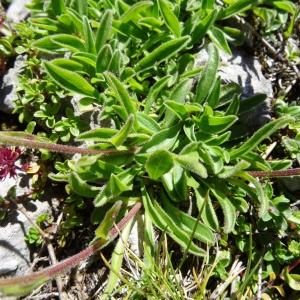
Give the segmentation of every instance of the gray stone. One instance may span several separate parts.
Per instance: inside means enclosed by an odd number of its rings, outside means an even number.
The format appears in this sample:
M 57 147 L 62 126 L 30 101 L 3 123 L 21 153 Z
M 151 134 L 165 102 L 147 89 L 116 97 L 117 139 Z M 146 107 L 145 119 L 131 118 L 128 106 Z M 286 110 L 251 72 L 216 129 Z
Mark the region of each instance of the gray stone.
M 21 275 L 27 273 L 30 267 L 30 251 L 24 239 L 26 233 L 31 225 L 27 218 L 23 214 L 16 210 L 11 209 L 8 213 L 4 220 L 0 221 L 0 276 L 7 275 Z M 0 196 L 5 198 L 9 189 L 15 185 L 17 186 L 16 191 L 17 195 L 23 195 L 30 190 L 28 186 L 22 186 L 19 175 L 17 178 L 8 178 L 0 182 Z M 48 202 L 42 202 L 37 200 L 24 203 L 27 213 L 34 222 L 39 215 L 51 211 Z M 26 176 L 25 174 L 25 181 L 30 181 Z
M 31 0 L 13 0 L 6 13 L 6 16 L 8 20 L 14 23 L 18 23 L 24 20 L 29 14 L 29 10 L 25 6 L 31 2 Z
M 256 94 L 266 94 L 267 98 L 264 102 L 256 106 L 249 112 L 240 119 L 250 130 L 255 130 L 271 120 L 271 109 L 270 100 L 273 96 L 272 84 L 264 77 L 260 63 L 257 59 L 240 50 L 234 50 L 232 57 L 221 53 L 221 62 L 219 70 L 219 74 L 223 83 L 235 82 L 242 87 L 242 91 L 241 99 L 243 99 L 254 96 Z M 196 60 L 196 66 L 200 66 L 205 64 L 208 58 L 208 54 L 205 49 L 201 50 Z
M 5 75 L 3 77 L 0 84 L 0 111 L 2 111 L 6 113 L 11 113 L 15 107 L 14 101 L 17 97 L 18 79 L 19 74 L 21 73 L 22 69 L 24 66 L 24 62 L 26 59 L 26 57 L 21 55 L 17 56 L 13 67 L 9 69 Z

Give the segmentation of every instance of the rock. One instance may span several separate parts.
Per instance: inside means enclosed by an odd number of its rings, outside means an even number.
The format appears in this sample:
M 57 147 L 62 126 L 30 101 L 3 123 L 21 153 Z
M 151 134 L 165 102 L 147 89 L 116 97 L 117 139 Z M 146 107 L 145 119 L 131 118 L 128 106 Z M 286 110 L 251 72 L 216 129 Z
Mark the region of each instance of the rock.
M 9 275 L 9 276 L 26 274 L 30 267 L 30 251 L 24 239 L 26 233 L 31 225 L 25 216 L 17 210 L 10 210 L 4 219 L 0 223 L 0 276 Z M 20 177 L 16 178 L 8 178 L 0 182 L 0 196 L 5 198 L 9 189 L 15 185 L 17 186 L 16 191 L 17 195 L 23 195 L 30 190 L 27 186 L 23 187 L 20 184 Z M 42 202 L 37 200 L 28 202 L 24 206 L 28 214 L 33 221 L 40 215 L 50 211 L 49 203 L 44 201 Z M 25 175 L 25 181 L 28 181 L 27 175 Z
M 29 10 L 25 6 L 31 2 L 31 0 L 13 0 L 8 9 L 6 13 L 6 16 L 8 20 L 14 23 L 18 23 L 22 21 L 29 15 Z
M 225 55 L 221 53 L 221 62 L 219 70 L 219 74 L 223 83 L 235 82 L 241 86 L 243 93 L 242 91 L 241 100 L 252 96 L 256 94 L 266 94 L 267 98 L 264 102 L 256 106 L 249 112 L 241 118 L 241 122 L 246 125 L 250 131 L 253 131 L 271 120 L 271 109 L 270 100 L 273 96 L 272 84 L 263 76 L 261 66 L 258 60 L 250 56 L 246 53 L 240 50 L 234 50 L 232 56 Z M 205 49 L 201 51 L 196 59 L 196 66 L 198 67 L 205 64 L 208 58 L 208 54 Z
M 11 113 L 15 107 L 14 101 L 17 97 L 18 79 L 19 74 L 21 73 L 22 69 L 24 66 L 24 61 L 27 60 L 25 56 L 19 55 L 21 56 L 17 56 L 13 67 L 9 69 L 8 70 L 1 80 L 0 85 L 0 111 L 2 111 L 6 113 Z

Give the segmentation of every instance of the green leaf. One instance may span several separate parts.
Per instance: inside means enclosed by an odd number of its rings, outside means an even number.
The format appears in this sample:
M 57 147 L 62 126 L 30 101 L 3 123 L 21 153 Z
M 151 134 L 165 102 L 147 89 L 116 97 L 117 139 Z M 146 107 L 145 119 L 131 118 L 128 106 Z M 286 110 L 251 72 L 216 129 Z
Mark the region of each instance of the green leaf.
M 118 74 L 120 73 L 120 70 L 122 62 L 122 54 L 120 50 L 117 50 L 114 52 L 109 65 L 108 70 L 113 73 Z
M 175 55 L 180 51 L 186 47 L 190 40 L 190 36 L 185 36 L 183 37 L 177 38 L 167 42 L 163 44 L 157 48 L 152 52 L 146 55 L 143 59 L 139 61 L 135 67 L 135 72 L 140 72 L 152 67 L 160 63 L 168 58 L 169 58 Z
M 155 180 L 159 179 L 162 175 L 166 173 L 172 168 L 174 163 L 173 160 L 171 153 L 165 150 L 156 150 L 150 154 L 146 162 L 145 166 L 146 170 L 151 178 Z
M 267 212 L 269 207 L 269 200 L 267 195 L 260 182 L 255 178 L 244 172 L 242 172 L 238 175 L 241 177 L 253 184 L 253 185 L 255 188 L 256 195 L 259 202 L 259 207 L 258 214 L 261 219 Z
M 235 226 L 236 218 L 236 212 L 235 208 L 229 199 L 220 191 L 216 189 L 211 189 L 211 191 L 214 196 L 218 201 L 222 209 L 224 217 L 224 231 L 225 233 L 229 233 L 233 231 Z
M 185 213 L 178 209 L 170 203 L 170 201 L 164 195 L 163 200 L 163 204 L 166 210 L 166 212 L 175 222 L 175 223 L 179 225 L 181 229 L 185 231 L 191 236 L 196 239 L 209 245 L 213 245 L 215 241 L 214 235 L 212 231 L 205 225 L 186 213 Z
M 151 135 L 155 133 L 158 133 L 160 130 L 159 124 L 150 116 L 143 112 L 138 112 L 137 115 L 137 119 L 139 126 L 139 131 L 141 131 Z
M 132 221 L 131 219 L 123 230 L 114 249 L 111 259 L 111 267 L 108 279 L 106 284 L 105 289 L 101 297 L 102 300 L 110 299 L 110 297 L 113 293 L 117 286 L 118 281 L 120 277 L 123 260 L 127 242 L 132 228 L 133 219 Z
M 172 76 L 170 75 L 168 75 L 161 78 L 153 85 L 152 86 L 149 91 L 147 97 L 145 101 L 145 107 L 144 111 L 146 114 L 150 112 L 152 105 L 156 100 L 159 94 L 162 90 L 168 83 L 170 80 Z
M 181 31 L 180 24 L 178 19 L 171 9 L 170 10 L 170 5 L 169 1 L 165 0 L 158 0 L 159 6 L 160 11 L 167 26 L 176 37 L 180 37 L 181 33 Z
M 202 111 L 202 107 L 200 105 L 194 104 L 185 104 L 179 103 L 175 101 L 168 100 L 164 102 L 164 105 L 169 109 L 180 119 L 184 121 L 185 120 L 193 113 L 200 112 Z
M 76 10 L 79 14 L 81 16 L 87 15 L 88 7 L 88 5 L 87 0 L 74 0 L 75 8 Z
M 195 43 L 200 43 L 203 38 L 210 28 L 214 23 L 218 15 L 218 10 L 213 10 L 215 11 L 210 12 L 205 18 L 200 20 L 193 30 L 191 34 L 191 38 L 192 38 L 191 42 L 194 46 Z
M 225 131 L 233 125 L 238 119 L 238 117 L 233 115 L 225 116 L 216 116 L 212 115 L 212 111 L 207 105 L 204 112 L 199 118 L 193 117 L 194 122 L 201 131 L 201 132 L 213 134 L 218 133 L 224 132 Z
M 127 11 L 123 13 L 119 20 L 123 24 L 136 19 L 141 11 L 142 11 L 153 5 L 152 1 L 139 1 L 130 7 Z
M 66 7 L 64 1 L 65 0 L 51 0 L 51 6 L 56 16 L 57 15 L 61 15 L 61 14 L 66 12 Z
M 225 166 L 222 171 L 222 172 L 218 174 L 218 177 L 221 178 L 226 178 L 231 177 L 236 175 L 243 170 L 248 168 L 251 164 L 243 160 L 241 161 L 240 161 L 234 166 Z
M 214 84 L 216 80 L 217 72 L 219 64 L 219 53 L 216 47 L 212 44 L 210 44 L 208 48 L 208 58 L 209 56 L 208 62 L 207 62 L 200 78 L 197 85 L 196 91 L 195 102 L 202 104 L 205 100 Z
M 95 231 L 95 234 L 96 238 L 106 240 L 110 237 L 108 237 L 109 230 L 114 226 L 117 217 L 122 205 L 122 201 L 118 201 L 113 204 L 113 205 L 106 213 L 102 221 L 99 225 Z
M 81 196 L 85 197 L 92 198 L 96 197 L 99 192 L 100 188 L 99 187 L 91 186 L 81 179 L 79 175 L 75 173 L 71 173 L 68 180 L 71 187 L 74 192 Z
M 96 72 L 101 73 L 109 70 L 109 65 L 111 61 L 112 57 L 112 49 L 110 45 L 104 45 L 99 52 L 97 56 L 96 63 Z
M 172 148 L 176 141 L 180 131 L 181 125 L 179 124 L 166 129 L 164 129 L 157 133 L 153 135 L 149 141 L 145 144 L 144 145 L 141 151 L 142 152 L 149 152 L 147 153 L 153 152 L 153 151 L 162 149 L 165 150 L 169 150 Z
M 73 92 L 94 98 L 98 99 L 99 98 L 99 94 L 97 90 L 92 86 L 81 76 L 74 72 L 66 70 L 53 64 L 48 62 L 44 62 L 44 66 L 47 72 L 52 79 L 60 86 Z
M 58 34 L 56 35 L 52 35 L 39 39 L 32 43 L 32 47 L 39 49 L 39 50 L 49 52 L 56 51 L 64 49 L 69 50 L 72 52 L 84 52 L 85 50 L 85 46 L 83 41 L 77 37 L 67 34 Z
M 221 83 L 221 81 L 220 77 L 217 77 L 217 78 L 211 91 L 206 100 L 206 101 L 211 108 L 215 108 L 218 104 L 220 99 Z
M 131 190 L 131 187 L 127 185 L 127 182 L 123 181 L 117 176 L 113 174 L 112 174 L 110 178 L 109 184 L 110 190 L 112 195 L 116 196 L 121 194 L 122 192 L 126 191 Z
M 107 82 L 114 92 L 117 98 L 117 99 L 126 112 L 126 117 L 131 114 L 135 115 L 137 110 L 134 103 L 131 99 L 127 91 L 122 83 L 118 80 L 116 76 L 111 73 L 107 72 L 104 75 Z
M 201 214 L 201 217 L 204 223 L 208 226 L 214 230 L 219 230 L 219 223 L 218 218 L 215 211 L 208 191 L 204 195 L 202 190 L 194 188 L 198 210 Z
M 269 3 L 275 7 L 288 12 L 293 15 L 297 13 L 297 5 L 294 3 L 290 1 L 271 1 L 271 3 Z
M 193 173 L 194 173 L 202 178 L 207 178 L 208 174 L 206 169 L 199 159 L 200 158 L 198 153 L 196 152 L 191 152 L 187 154 L 176 155 L 174 158 L 182 167 L 183 168 Z
M 206 251 L 200 248 L 193 243 L 190 238 L 191 238 L 186 232 L 179 227 L 161 207 L 155 200 L 151 200 L 144 187 L 142 190 L 142 197 L 143 203 L 145 210 L 145 212 L 150 218 L 155 225 L 157 227 L 161 230 L 166 233 L 185 250 L 187 250 L 191 253 L 198 256 L 206 256 Z
M 218 17 L 220 19 L 225 19 L 229 18 L 234 15 L 236 15 L 241 12 L 251 8 L 256 5 L 259 4 L 260 0 L 238 0 L 236 1 L 235 1 L 225 9 L 222 12 Z
M 249 152 L 259 145 L 259 143 L 268 137 L 279 129 L 286 127 L 293 119 L 294 118 L 288 117 L 282 117 L 278 119 L 271 122 L 267 124 L 261 128 L 250 138 L 239 147 L 240 148 L 233 149 L 230 151 L 230 155 L 231 159 L 234 159 L 244 154 Z
M 113 137 L 118 131 L 116 129 L 110 128 L 97 128 L 86 132 L 84 132 L 77 137 L 76 139 L 79 140 L 84 140 L 96 142 L 109 142 L 109 139 Z
M 241 114 L 245 113 L 256 107 L 258 105 L 264 101 L 268 97 L 264 94 L 257 94 L 253 96 L 246 99 L 242 99 L 240 102 L 239 112 L 237 113 Z
M 215 26 L 211 26 L 209 30 L 208 29 L 208 34 L 213 43 L 220 49 L 231 56 L 232 56 L 232 53 L 230 48 L 227 42 L 225 35 L 222 30 Z
M 110 139 L 110 141 L 115 147 L 122 145 L 126 140 L 129 134 L 132 132 L 133 128 L 134 120 L 134 116 L 132 115 L 130 115 L 123 127 Z
M 298 291 L 300 291 L 300 275 L 298 274 L 291 274 L 289 273 L 289 269 L 287 266 L 283 271 L 283 275 L 285 280 L 288 284 L 291 289 Z
M 83 16 L 83 29 L 84 33 L 85 43 L 86 52 L 94 54 L 96 54 L 95 39 L 94 34 L 90 25 L 88 18 L 85 16 Z
M 67 70 L 76 72 L 83 71 L 83 67 L 81 63 L 76 62 L 69 59 L 59 58 L 52 60 L 51 63 L 62 68 Z
M 97 53 L 99 53 L 100 49 L 104 46 L 106 42 L 109 38 L 111 34 L 112 27 L 112 23 L 113 15 L 112 10 L 108 9 L 106 9 L 100 20 L 99 26 L 96 34 L 96 38 L 95 45 Z
M 184 79 L 176 85 L 172 92 L 170 96 L 170 100 L 172 100 L 176 102 L 176 103 L 183 104 L 192 86 L 192 82 L 194 82 L 190 79 Z M 169 110 L 167 110 L 165 114 L 164 127 L 168 127 L 172 125 L 176 119 L 176 116 L 173 111 Z

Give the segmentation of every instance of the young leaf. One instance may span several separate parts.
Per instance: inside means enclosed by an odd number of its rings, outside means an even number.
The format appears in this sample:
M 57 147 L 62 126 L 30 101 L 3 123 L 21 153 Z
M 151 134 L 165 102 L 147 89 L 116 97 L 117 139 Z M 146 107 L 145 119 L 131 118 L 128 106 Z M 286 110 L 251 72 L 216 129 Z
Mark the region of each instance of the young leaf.
M 246 99 L 242 99 L 240 102 L 239 110 L 238 113 L 241 114 L 245 113 L 249 111 L 259 104 L 263 102 L 266 98 L 267 96 L 264 94 L 257 94 L 253 96 Z
M 214 196 L 218 201 L 222 209 L 224 216 L 224 233 L 228 233 L 232 232 L 235 226 L 236 218 L 236 212 L 235 208 L 229 199 L 220 191 L 216 189 L 211 189 L 211 191 Z
M 150 112 L 152 105 L 156 100 L 159 94 L 162 90 L 168 83 L 170 81 L 171 75 L 167 75 L 159 79 L 150 89 L 148 93 L 147 97 L 145 101 L 145 107 L 144 111 L 147 115 Z
M 51 63 L 62 68 L 67 70 L 76 72 L 83 71 L 83 67 L 81 63 L 76 62 L 69 59 L 59 58 L 52 60 Z
M 92 86 L 81 76 L 74 72 L 66 70 L 53 64 L 48 62 L 44 62 L 44 66 L 47 72 L 52 79 L 60 86 L 73 92 L 94 98 L 98 99 L 99 98 L 99 94 L 97 90 Z
M 88 18 L 85 16 L 83 16 L 83 29 L 84 33 L 85 43 L 86 52 L 94 54 L 96 54 L 95 39 L 94 34 L 90 25 Z
M 269 206 L 269 200 L 262 186 L 258 180 L 258 179 L 255 178 L 244 172 L 242 172 L 238 175 L 241 177 L 245 179 L 251 183 L 255 186 L 255 191 L 257 195 L 257 198 L 259 202 L 259 209 L 258 213 L 260 218 L 263 217 L 264 214 L 267 213 Z
M 109 37 L 110 37 L 112 28 L 112 23 L 113 15 L 112 10 L 107 9 L 102 16 L 100 21 L 99 26 L 96 35 L 95 47 L 98 54 L 100 50 L 104 46 Z
M 183 168 L 199 176 L 202 178 L 207 178 L 208 174 L 207 175 L 207 171 L 203 164 L 199 161 L 199 154 L 196 152 L 191 152 L 187 154 L 177 155 L 174 157 L 175 159 L 182 167 Z
M 193 30 L 191 34 L 192 41 L 191 39 L 192 46 L 193 45 L 196 43 L 200 43 L 202 39 L 214 23 L 218 15 L 218 10 L 213 10 L 215 11 L 210 12 L 205 18 L 200 20 Z
M 155 200 L 153 201 L 149 196 L 144 187 L 142 193 L 142 199 L 146 214 L 148 214 L 154 224 L 161 230 L 165 232 L 181 246 L 182 246 L 184 250 L 188 250 L 191 253 L 198 256 L 206 256 L 206 251 L 205 251 L 197 246 L 191 241 L 191 237 L 183 230 L 179 227 L 176 223 L 161 207 Z
M 118 201 L 113 204 L 113 205 L 106 213 L 104 217 L 104 218 L 95 231 L 95 234 L 96 238 L 105 240 L 108 239 L 108 235 L 109 231 L 114 225 L 116 221 L 116 218 L 120 210 L 122 205 L 122 201 Z
M 99 52 L 97 56 L 96 63 L 96 72 L 101 73 L 109 70 L 109 65 L 111 61 L 112 57 L 112 49 L 110 45 L 104 45 Z
M 195 102 L 200 103 L 200 104 L 204 102 L 216 80 L 216 77 L 219 64 L 219 54 L 217 48 L 212 44 L 210 44 L 208 48 L 208 53 L 209 59 L 206 65 L 198 82 L 196 90 Z
M 66 7 L 64 2 L 66 1 L 62 0 L 51 0 L 51 6 L 54 12 L 57 16 L 62 14 L 66 12 Z
M 114 53 L 112 57 L 109 65 L 108 68 L 109 71 L 115 74 L 119 74 L 122 62 L 122 56 L 121 51 L 117 49 Z
M 278 119 L 273 121 L 272 121 L 261 128 L 250 138 L 239 147 L 240 148 L 233 149 L 230 151 L 230 155 L 231 159 L 234 159 L 241 155 L 249 152 L 252 150 L 262 141 L 278 130 L 278 129 L 286 127 L 292 120 L 293 122 L 293 118 L 289 117 L 282 117 Z
M 170 57 L 175 55 L 180 51 L 186 47 L 190 40 L 190 36 L 185 36 L 183 37 L 177 38 L 167 42 L 163 44 L 147 55 L 141 60 L 139 61 L 135 67 L 135 72 L 140 72 L 152 67 L 156 64 L 158 64 Z
M 221 81 L 220 77 L 217 77 L 217 78 L 211 91 L 206 100 L 208 104 L 211 108 L 215 108 L 218 104 L 220 99 L 221 83 Z
M 71 173 L 69 176 L 69 183 L 73 191 L 79 195 L 85 197 L 92 198 L 96 197 L 99 192 L 100 188 L 87 184 L 86 182 L 81 179 L 77 173 Z
M 214 243 L 214 239 L 215 241 L 214 235 L 210 229 L 205 225 L 201 223 L 196 219 L 178 209 L 170 203 L 170 202 L 165 195 L 163 198 L 163 204 L 166 210 L 166 211 L 177 224 L 185 231 L 196 239 L 209 245 L 215 244 Z
M 218 19 L 225 19 L 229 18 L 234 15 L 236 15 L 241 12 L 246 10 L 256 5 L 261 1 L 259 0 L 238 0 L 236 1 L 235 1 L 220 13 L 220 15 L 218 15 Z
M 170 152 L 169 152 L 165 150 L 155 150 L 157 151 L 151 153 L 148 158 L 146 162 L 145 167 L 150 177 L 151 178 L 155 180 L 159 179 L 162 175 L 168 172 L 173 166 L 173 158 Z
M 200 186 L 198 189 L 194 188 L 198 210 L 201 214 L 201 217 L 204 223 L 208 226 L 214 230 L 219 230 L 219 222 L 214 207 L 213 207 L 209 193 L 209 191 L 207 191 L 205 195 L 204 195 L 203 191 L 200 191 Z
M 153 5 L 152 1 L 139 1 L 133 5 L 123 14 L 122 15 L 119 20 L 123 23 L 123 24 L 136 19 L 136 18 L 139 14 L 142 11 Z
M 110 128 L 97 128 L 86 132 L 84 132 L 77 137 L 76 139 L 79 140 L 83 140 L 97 142 L 109 142 L 109 139 L 113 137 L 118 132 L 116 129 Z
M 201 132 L 213 134 L 218 133 L 224 132 L 225 131 L 233 125 L 238 119 L 238 117 L 234 115 L 224 116 L 216 116 L 212 115 L 210 109 L 206 105 L 204 113 L 198 118 L 194 117 L 193 118 L 193 119 L 195 123 L 200 130 Z
M 209 30 L 208 29 L 208 34 L 212 42 L 220 49 L 231 56 L 232 56 L 232 53 L 230 48 L 227 42 L 225 35 L 222 30 L 215 26 L 211 26 Z
M 110 142 L 116 147 L 117 147 L 123 144 L 126 140 L 128 136 L 131 132 L 133 129 L 134 120 L 134 116 L 132 115 L 130 115 L 123 127 L 110 139 Z
M 104 75 L 106 80 L 108 84 L 112 89 L 117 97 L 117 99 L 120 103 L 125 109 L 127 118 L 129 114 L 131 114 L 135 115 L 136 113 L 137 108 L 136 108 L 134 103 L 131 99 L 127 91 L 122 83 L 118 80 L 116 76 L 111 73 L 106 72 Z
M 180 37 L 181 33 L 181 31 L 180 24 L 178 19 L 171 9 L 170 10 L 170 5 L 169 1 L 165 0 L 158 0 L 159 6 L 160 11 L 167 26 L 176 37 Z
M 172 100 L 176 102 L 177 103 L 183 104 L 192 86 L 192 80 L 190 79 L 184 79 L 176 85 L 172 92 L 170 96 L 170 100 Z M 165 114 L 164 127 L 168 127 L 172 125 L 176 119 L 175 115 L 172 111 L 168 110 Z
M 171 149 L 175 143 L 179 134 L 181 125 L 179 124 L 180 125 L 175 125 L 169 128 L 165 129 L 164 129 L 153 135 L 149 141 L 145 144 L 144 144 L 142 149 L 141 152 L 148 152 L 148 153 L 152 152 L 156 150 L 161 150 L 159 149 L 167 150 Z
M 58 35 L 53 35 L 47 36 L 37 40 L 32 43 L 32 47 L 39 49 L 39 50 L 51 53 L 51 52 L 60 50 L 64 49 L 69 50 L 72 52 L 80 52 L 85 51 L 85 46 L 83 41 L 77 37 L 67 34 L 56 34 Z

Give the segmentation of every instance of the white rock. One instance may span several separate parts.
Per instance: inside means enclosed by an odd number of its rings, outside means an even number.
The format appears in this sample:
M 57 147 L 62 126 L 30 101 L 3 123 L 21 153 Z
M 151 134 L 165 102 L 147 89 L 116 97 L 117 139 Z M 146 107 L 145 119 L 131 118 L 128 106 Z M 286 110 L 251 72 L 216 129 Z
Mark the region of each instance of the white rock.
M 16 23 L 18 23 L 25 19 L 29 14 L 29 10 L 25 6 L 31 2 L 31 0 L 13 0 L 6 13 L 6 16 L 9 21 Z
M 27 57 L 19 55 L 16 59 L 13 67 L 8 70 L 1 81 L 0 92 L 0 111 L 2 111 L 6 113 L 11 113 L 15 107 L 14 100 L 16 100 L 17 96 L 18 81 L 18 77 L 21 72 L 21 71 L 24 66 L 24 62 L 26 58 Z
M 220 53 L 221 59 L 219 74 L 223 83 L 235 82 L 240 85 L 243 91 L 240 99 L 248 98 L 256 94 L 266 94 L 268 98 L 262 103 L 253 108 L 249 113 L 241 118 L 241 121 L 251 130 L 255 130 L 271 120 L 271 114 L 270 116 L 271 109 L 270 100 L 273 96 L 272 84 L 264 77 L 260 63 L 257 59 L 240 50 L 234 50 L 232 56 L 229 56 L 223 53 Z M 204 65 L 208 58 L 208 54 L 205 48 L 199 52 L 195 65 L 198 67 Z
M 4 220 L 3 219 L 0 223 L 0 276 L 7 275 L 21 275 L 26 273 L 30 267 L 30 251 L 24 239 L 26 233 L 31 225 L 25 216 L 17 210 L 10 210 Z M 48 202 L 42 202 L 37 200 L 35 201 L 31 201 L 24 205 L 28 214 L 34 222 L 40 214 L 49 212 L 50 208 Z M 12 178 L 8 178 L 0 182 L 0 196 L 5 198 L 9 189 L 15 185 L 19 186 L 16 188 L 17 195 L 24 195 L 24 193 L 30 189 L 21 187 L 20 186 L 16 179 Z

